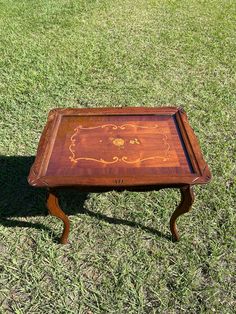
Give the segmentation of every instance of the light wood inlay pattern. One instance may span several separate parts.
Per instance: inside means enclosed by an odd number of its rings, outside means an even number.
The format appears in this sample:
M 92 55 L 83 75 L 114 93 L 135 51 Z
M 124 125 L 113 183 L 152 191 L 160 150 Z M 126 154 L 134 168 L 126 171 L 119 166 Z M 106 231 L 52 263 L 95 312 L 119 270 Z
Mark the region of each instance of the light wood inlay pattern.
M 181 215 L 189 211 L 194 200 L 193 185 L 198 184 L 204 184 L 210 181 L 211 174 L 207 165 L 203 158 L 197 139 L 188 122 L 186 113 L 181 109 L 173 107 L 163 107 L 161 108 L 116 108 L 70 109 L 54 109 L 49 114 L 48 121 L 42 134 L 38 148 L 36 158 L 29 174 L 28 181 L 33 187 L 45 187 L 49 192 L 47 203 L 49 213 L 62 220 L 64 227 L 60 242 L 67 243 L 70 225 L 69 220 L 59 205 L 58 198 L 59 188 L 76 188 L 82 191 L 92 192 L 116 190 L 148 191 L 166 188 L 181 188 L 181 201 L 171 217 L 170 222 L 170 228 L 172 235 L 175 240 L 179 239 L 176 221 Z

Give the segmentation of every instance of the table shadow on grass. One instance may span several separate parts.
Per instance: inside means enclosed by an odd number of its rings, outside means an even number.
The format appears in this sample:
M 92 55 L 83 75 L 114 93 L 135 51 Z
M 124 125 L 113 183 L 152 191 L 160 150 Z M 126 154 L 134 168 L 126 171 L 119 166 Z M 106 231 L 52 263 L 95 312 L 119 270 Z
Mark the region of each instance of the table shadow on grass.
M 45 189 L 35 188 L 31 187 L 27 182 L 27 178 L 30 168 L 34 161 L 34 156 L 0 156 L 0 185 L 1 189 L 0 200 L 0 224 L 6 227 L 12 227 L 33 228 L 47 231 L 52 236 L 53 240 L 59 239 L 52 230 L 42 224 L 28 221 L 22 221 L 15 218 L 19 217 L 27 217 L 46 216 L 48 213 L 45 203 L 46 199 L 46 193 Z M 120 225 L 124 225 L 135 228 L 139 228 L 154 235 L 170 240 L 171 236 L 163 234 L 163 233 L 151 227 L 146 226 L 140 223 L 123 219 L 107 216 L 101 213 L 95 212 L 85 208 L 84 204 L 89 195 L 86 193 L 82 193 L 77 190 L 59 191 L 60 203 L 63 210 L 68 215 L 83 214 L 111 224 Z

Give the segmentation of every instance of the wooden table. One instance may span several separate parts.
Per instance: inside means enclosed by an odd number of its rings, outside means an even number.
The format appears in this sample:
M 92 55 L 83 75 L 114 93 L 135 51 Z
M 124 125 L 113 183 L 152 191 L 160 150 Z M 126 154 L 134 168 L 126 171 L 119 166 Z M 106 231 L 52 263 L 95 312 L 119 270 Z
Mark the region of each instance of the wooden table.
M 173 107 L 151 108 L 139 108 L 107 108 L 85 109 L 54 109 L 49 113 L 48 120 L 41 137 L 38 148 L 36 158 L 29 174 L 28 181 L 32 186 L 44 188 L 48 190 L 47 206 L 50 214 L 54 215 L 64 222 L 64 230 L 59 243 L 67 243 L 70 225 L 68 218 L 59 206 L 58 199 L 58 188 L 72 187 L 82 191 L 99 192 L 113 190 L 125 190 L 140 191 L 157 190 L 170 187 L 181 189 L 181 202 L 172 215 L 170 221 L 170 229 L 174 239 L 178 241 L 179 237 L 176 225 L 176 220 L 180 215 L 189 211 L 194 200 L 193 185 L 209 183 L 211 176 L 208 166 L 204 160 L 196 137 L 188 122 L 186 114 L 183 109 Z

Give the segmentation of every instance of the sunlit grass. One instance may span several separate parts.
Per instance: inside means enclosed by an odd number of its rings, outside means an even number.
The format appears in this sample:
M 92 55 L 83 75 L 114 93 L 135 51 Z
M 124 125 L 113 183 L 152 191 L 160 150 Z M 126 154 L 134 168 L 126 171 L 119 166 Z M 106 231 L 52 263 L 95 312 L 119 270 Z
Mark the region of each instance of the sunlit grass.
M 233 279 L 235 240 L 235 117 L 236 101 L 235 97 L 236 5 L 234 1 L 157 1 L 153 0 L 93 1 L 45 1 L 4 1 L 0 3 L 0 172 L 0 312 L 5 313 L 225 313 L 233 313 L 234 299 Z M 199 140 L 206 159 L 212 171 L 213 179 L 209 185 L 196 188 L 196 198 L 192 212 L 180 218 L 178 224 L 182 238 L 179 243 L 172 243 L 169 239 L 169 218 L 179 200 L 178 191 L 170 190 L 146 193 L 111 193 L 82 195 L 62 193 L 62 207 L 69 214 L 72 226 L 69 245 L 59 246 L 56 241 L 61 232 L 61 223 L 53 217 L 45 216 L 44 191 L 31 189 L 28 185 L 26 179 L 35 154 L 39 138 L 49 110 L 55 107 L 95 107 L 120 106 L 152 106 L 174 105 L 184 107 Z

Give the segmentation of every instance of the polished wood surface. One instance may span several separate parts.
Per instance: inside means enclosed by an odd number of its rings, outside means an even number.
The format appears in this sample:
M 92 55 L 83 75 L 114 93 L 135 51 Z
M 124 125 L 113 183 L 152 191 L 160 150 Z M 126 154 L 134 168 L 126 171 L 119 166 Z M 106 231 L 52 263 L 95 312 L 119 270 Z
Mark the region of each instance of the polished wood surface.
M 176 222 L 179 216 L 189 211 L 194 200 L 193 185 L 198 184 L 204 184 L 210 181 L 211 175 L 208 166 L 204 160 L 196 137 L 188 121 L 187 116 L 183 109 L 174 107 L 163 107 L 161 108 L 107 108 L 85 109 L 54 109 L 49 113 L 48 120 L 40 140 L 35 161 L 31 168 L 28 180 L 32 186 L 45 188 L 49 191 L 47 202 L 49 213 L 62 220 L 64 229 L 59 243 L 67 244 L 70 226 L 69 220 L 60 207 L 57 193 L 60 188 L 68 188 L 72 187 L 91 192 L 115 190 L 121 191 L 126 189 L 138 191 L 155 190 L 170 187 L 180 188 L 181 194 L 181 201 L 171 217 L 170 222 L 170 228 L 172 235 L 175 240 L 179 239 Z
M 180 187 L 181 195 L 181 201 L 180 203 L 172 215 L 170 221 L 170 229 L 174 240 L 178 241 L 179 239 L 179 235 L 176 224 L 176 221 L 179 216 L 184 214 L 185 213 L 189 212 L 194 201 L 194 196 L 193 187 L 191 186 Z
M 187 120 L 186 114 L 180 109 L 168 107 L 166 108 L 153 108 L 97 109 L 62 109 L 53 110 L 49 115 L 48 122 L 42 135 L 35 162 L 31 170 L 29 181 L 33 186 L 76 186 L 81 187 L 85 186 L 116 187 L 142 186 L 153 185 L 194 184 L 205 183 L 210 180 L 210 172 L 203 158 L 196 138 Z
M 50 214 L 58 218 L 63 221 L 64 227 L 63 232 L 61 237 L 60 238 L 60 243 L 62 244 L 66 244 L 68 240 L 68 238 L 70 227 L 69 219 L 68 218 L 62 210 L 59 205 L 58 195 L 57 195 L 56 191 L 50 190 L 47 195 L 46 205 Z

